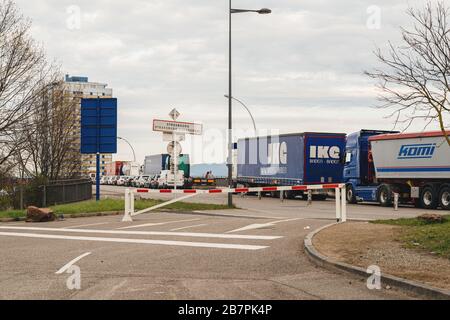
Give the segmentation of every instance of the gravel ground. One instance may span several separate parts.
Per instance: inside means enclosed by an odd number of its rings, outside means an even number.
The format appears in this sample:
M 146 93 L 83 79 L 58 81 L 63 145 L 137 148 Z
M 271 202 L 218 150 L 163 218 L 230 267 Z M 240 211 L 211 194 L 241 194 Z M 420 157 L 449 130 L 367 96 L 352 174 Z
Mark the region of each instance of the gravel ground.
M 356 222 L 337 225 L 320 232 L 313 240 L 315 246 L 319 252 L 336 260 L 365 268 L 375 264 L 381 268 L 382 273 L 390 274 L 407 279 L 426 283 L 433 286 L 446 289 L 450 289 L 450 260 L 432 255 L 432 254 L 404 248 L 399 241 L 397 241 L 401 228 L 396 226 L 378 225 L 367 223 Z

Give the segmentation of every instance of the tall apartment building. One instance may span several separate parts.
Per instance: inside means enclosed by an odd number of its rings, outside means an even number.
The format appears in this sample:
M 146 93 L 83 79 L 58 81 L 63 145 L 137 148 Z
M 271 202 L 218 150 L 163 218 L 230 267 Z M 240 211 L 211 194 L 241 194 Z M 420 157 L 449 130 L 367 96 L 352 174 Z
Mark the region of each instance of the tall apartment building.
M 79 165 L 80 169 L 79 174 L 82 176 L 95 176 L 96 172 L 96 155 L 84 155 L 80 153 L 81 139 L 81 98 L 113 98 L 113 89 L 107 88 L 107 84 L 101 83 L 89 82 L 88 77 L 73 76 L 65 75 L 64 88 L 66 94 L 79 102 L 76 103 L 78 116 L 77 119 L 77 125 L 74 134 L 75 137 L 71 155 L 71 161 L 76 161 Z M 101 171 L 102 175 L 106 175 L 107 165 L 112 162 L 112 154 L 101 154 Z

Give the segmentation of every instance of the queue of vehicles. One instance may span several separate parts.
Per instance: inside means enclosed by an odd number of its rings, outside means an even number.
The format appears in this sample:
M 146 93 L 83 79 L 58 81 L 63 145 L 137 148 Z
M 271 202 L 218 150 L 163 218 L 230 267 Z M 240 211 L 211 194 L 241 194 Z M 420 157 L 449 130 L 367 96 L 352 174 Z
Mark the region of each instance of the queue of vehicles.
M 389 131 L 371 130 L 361 130 L 349 135 L 338 133 L 306 133 L 242 139 L 238 143 L 237 183 L 246 187 L 339 183 L 346 184 L 346 198 L 349 203 L 374 202 L 386 206 L 391 206 L 397 196 L 400 203 L 410 204 L 427 209 L 441 208 L 450 211 L 450 147 L 442 131 L 407 134 Z M 289 199 L 298 196 L 306 197 L 301 191 L 292 191 L 285 194 Z M 326 198 L 325 194 L 317 193 L 319 197 Z
M 386 206 L 392 206 L 395 198 L 401 203 L 413 204 L 418 207 L 429 209 L 441 208 L 450 211 L 450 148 L 442 131 L 409 134 L 379 130 L 361 130 L 352 134 L 311 132 L 241 139 L 237 144 L 237 174 L 234 178 L 235 185 L 243 187 L 287 186 L 338 183 L 346 185 L 346 198 L 349 203 L 374 202 Z M 184 170 L 189 170 L 189 157 L 179 168 L 177 178 L 167 167 L 171 159 L 166 155 L 146 157 L 146 172 L 140 176 L 114 176 L 102 178 L 102 184 L 144 188 L 180 188 L 215 187 L 215 181 L 206 179 L 189 177 Z M 306 199 L 307 195 L 302 191 L 287 191 L 284 196 L 292 199 L 298 197 Z M 316 190 L 313 195 L 317 200 L 325 200 L 328 195 L 325 191 Z M 271 196 L 280 197 L 279 193 L 272 191 Z
M 99 182 L 103 185 L 109 185 L 129 187 L 142 188 L 150 188 L 155 189 L 159 188 L 159 181 L 160 177 L 159 175 L 151 176 L 142 175 L 140 176 L 103 176 Z

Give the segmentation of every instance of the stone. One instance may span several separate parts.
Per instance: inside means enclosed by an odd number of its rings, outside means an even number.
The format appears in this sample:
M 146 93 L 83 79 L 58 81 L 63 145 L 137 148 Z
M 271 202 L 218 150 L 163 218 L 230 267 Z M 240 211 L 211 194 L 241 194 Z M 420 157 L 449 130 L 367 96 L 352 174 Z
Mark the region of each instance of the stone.
M 56 220 L 56 216 L 51 209 L 45 208 L 39 208 L 31 206 L 27 208 L 27 217 L 26 221 L 29 222 L 45 222 L 54 221 Z
M 424 214 L 420 216 L 419 215 L 418 219 L 423 221 L 427 223 L 442 223 L 444 222 L 444 218 L 442 215 L 436 214 Z

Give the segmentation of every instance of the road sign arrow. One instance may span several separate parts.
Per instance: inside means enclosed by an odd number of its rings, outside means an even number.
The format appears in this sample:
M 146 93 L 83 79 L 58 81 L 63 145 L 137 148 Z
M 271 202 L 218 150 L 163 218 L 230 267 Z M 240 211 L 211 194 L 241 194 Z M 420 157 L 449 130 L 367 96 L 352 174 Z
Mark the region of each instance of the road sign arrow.
M 176 109 L 173 109 L 169 114 L 170 117 L 175 121 L 179 118 L 180 114 Z

